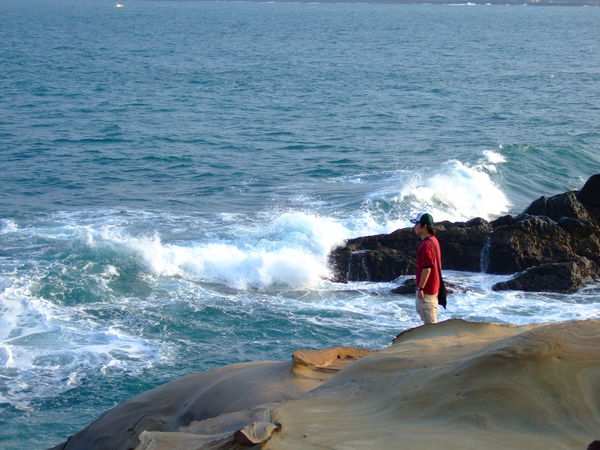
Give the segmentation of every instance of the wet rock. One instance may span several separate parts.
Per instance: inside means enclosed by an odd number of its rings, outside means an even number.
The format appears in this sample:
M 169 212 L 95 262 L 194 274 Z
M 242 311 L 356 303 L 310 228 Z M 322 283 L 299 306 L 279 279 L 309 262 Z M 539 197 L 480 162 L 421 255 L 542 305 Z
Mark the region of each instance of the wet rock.
M 402 295 L 415 295 L 416 278 L 411 278 L 404 281 L 403 284 L 391 290 L 390 293 Z M 468 292 L 470 289 L 457 283 L 444 279 L 445 287 L 446 285 L 447 294 L 462 293 Z
M 418 246 L 418 240 L 410 228 L 397 230 L 392 233 L 368 236 L 348 240 L 346 244 L 335 249 L 330 253 L 329 262 L 334 274 L 333 281 L 341 282 L 354 281 L 390 281 L 400 276 L 413 273 L 415 269 L 415 257 Z
M 389 291 L 394 294 L 405 295 L 415 295 L 416 291 L 416 278 L 412 278 L 405 280 L 402 284 L 395 288 Z
M 544 264 L 525 270 L 509 281 L 498 283 L 491 288 L 496 291 L 505 290 L 515 290 L 539 292 L 555 292 L 570 293 L 575 292 L 584 284 L 591 281 L 598 276 L 598 272 L 594 264 L 588 258 L 579 258 L 576 260 L 559 263 L 554 263 Z
M 348 266 L 347 281 L 373 281 L 377 282 L 393 280 L 399 276 L 414 273 L 415 267 L 415 259 L 395 250 L 359 250 L 351 254 Z
M 600 273 L 600 174 L 591 177 L 580 191 L 571 191 L 550 197 L 541 197 L 533 202 L 521 215 L 515 217 L 507 215 L 490 222 L 478 218 L 465 222 L 436 222 L 436 236 L 440 242 L 444 269 L 464 271 L 481 271 L 497 274 L 510 274 L 541 266 L 539 271 L 527 276 L 540 275 L 553 268 L 558 271 L 568 269 L 575 274 L 572 264 L 582 258 L 589 260 L 595 268 L 594 273 Z M 411 228 L 404 228 L 391 233 L 351 239 L 330 253 L 330 264 L 334 273 L 333 281 L 391 281 L 400 276 L 414 274 L 416 251 L 420 242 Z M 566 292 L 580 284 L 576 279 L 556 283 L 558 287 L 548 289 Z M 397 293 L 408 293 L 409 288 L 402 286 L 393 291 Z M 563 276 L 557 273 L 557 279 Z M 588 278 L 582 274 L 582 279 Z
M 445 286 L 446 286 L 447 294 L 466 293 L 471 291 L 472 290 L 468 287 L 452 281 L 444 280 Z
M 490 223 L 493 229 L 497 228 L 498 227 L 511 225 L 515 223 L 516 221 L 515 217 L 514 217 L 510 215 L 506 215 L 498 218 L 491 222 Z
M 577 195 L 578 198 L 585 207 L 593 222 L 597 224 L 600 223 L 600 174 L 596 174 L 589 178 Z
M 490 223 L 481 218 L 477 218 L 466 222 L 442 222 L 436 225 L 438 229 L 436 236 L 439 240 L 442 253 L 442 265 L 444 269 L 465 271 L 480 271 L 482 264 L 482 251 L 486 244 L 491 230 Z
M 334 281 L 342 282 L 351 281 L 391 281 L 402 275 L 414 274 L 416 266 L 416 252 L 420 241 L 411 228 L 403 228 L 392 233 L 355 238 L 347 241 L 346 245 L 334 249 L 330 255 L 330 264 L 334 272 Z M 436 236 L 439 240 L 443 257 L 443 268 L 452 270 L 479 271 L 481 267 L 481 253 L 491 229 L 489 223 L 481 218 L 477 218 L 467 222 L 441 222 L 436 225 Z
M 588 445 L 587 450 L 600 450 L 600 440 L 595 440 Z
M 543 196 L 532 203 L 523 213 L 530 215 L 546 216 L 556 221 L 564 217 L 579 219 L 590 221 L 591 219 L 586 209 L 577 196 L 577 191 L 571 191 L 548 198 Z
M 585 220 L 564 217 L 558 220 L 558 225 L 566 231 L 573 237 L 579 239 L 585 239 L 591 236 L 595 233 L 599 233 L 599 228 L 589 221 Z
M 587 205 L 600 208 L 600 174 L 595 174 L 588 179 L 578 194 L 580 201 Z
M 555 262 L 573 260 L 578 256 L 572 250 L 570 234 L 549 217 L 539 216 L 519 215 L 512 224 L 499 226 L 495 228 L 490 238 L 488 273 L 501 274 L 509 274 L 521 271 L 534 266 Z

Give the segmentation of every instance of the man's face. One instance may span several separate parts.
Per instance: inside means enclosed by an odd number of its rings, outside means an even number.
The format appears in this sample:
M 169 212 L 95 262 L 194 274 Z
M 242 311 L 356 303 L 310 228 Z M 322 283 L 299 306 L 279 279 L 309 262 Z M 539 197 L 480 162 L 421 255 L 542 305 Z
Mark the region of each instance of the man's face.
M 428 232 L 427 230 L 427 226 L 423 224 L 419 223 L 418 223 L 414 225 L 413 229 L 416 235 L 420 237 L 426 236 Z
M 413 230 L 417 236 L 420 236 L 420 229 L 421 225 L 419 223 L 415 223 L 413 227 Z

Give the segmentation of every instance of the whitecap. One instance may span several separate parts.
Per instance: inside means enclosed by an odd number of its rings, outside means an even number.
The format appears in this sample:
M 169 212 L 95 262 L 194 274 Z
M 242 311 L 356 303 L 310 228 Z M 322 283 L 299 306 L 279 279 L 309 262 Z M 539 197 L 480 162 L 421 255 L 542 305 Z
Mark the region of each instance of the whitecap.
M 98 231 L 86 228 L 81 240 L 87 245 L 99 250 L 107 247 L 115 251 L 136 256 L 148 271 L 156 275 L 177 276 L 202 281 L 222 283 L 237 289 L 261 289 L 273 286 L 284 286 L 298 288 L 316 287 L 331 275 L 327 263 L 327 256 L 330 250 L 350 235 L 350 231 L 334 219 L 300 212 L 288 212 L 279 215 L 266 225 L 245 233 L 230 241 L 195 243 L 189 246 L 163 243 L 158 235 L 143 237 L 133 237 L 117 229 L 106 227 Z
M 18 232 L 19 228 L 17 224 L 17 223 L 10 219 L 1 219 L 0 222 L 0 234 L 5 234 Z
M 506 162 L 506 157 L 501 154 L 497 152 L 495 152 L 491 150 L 484 150 L 482 153 L 483 157 L 489 162 L 493 164 L 498 164 Z
M 160 358 L 160 351 L 151 342 L 122 330 L 117 332 L 98 323 L 81 311 L 56 304 L 44 299 L 31 296 L 31 283 L 15 279 L 12 286 L 3 290 L 0 294 L 0 389 L 6 402 L 24 409 L 34 398 L 57 395 L 73 387 L 84 374 L 96 373 L 98 368 L 111 364 L 119 366 L 123 372 L 133 373 L 151 365 Z
M 485 164 L 481 160 L 474 164 L 470 165 L 457 160 L 449 160 L 435 168 L 424 170 L 417 170 L 410 173 L 402 173 L 388 180 L 387 186 L 369 195 L 369 201 L 383 200 L 400 206 L 399 210 L 407 218 L 419 212 L 426 211 L 430 212 L 436 221 L 447 220 L 454 221 L 467 220 L 477 217 L 488 219 L 505 213 L 509 210 L 510 202 L 504 193 L 492 179 L 489 172 L 494 172 L 490 168 L 493 163 Z M 489 152 L 482 155 L 488 161 L 495 160 L 494 165 L 501 162 L 501 156 Z M 404 221 L 407 227 L 409 221 Z

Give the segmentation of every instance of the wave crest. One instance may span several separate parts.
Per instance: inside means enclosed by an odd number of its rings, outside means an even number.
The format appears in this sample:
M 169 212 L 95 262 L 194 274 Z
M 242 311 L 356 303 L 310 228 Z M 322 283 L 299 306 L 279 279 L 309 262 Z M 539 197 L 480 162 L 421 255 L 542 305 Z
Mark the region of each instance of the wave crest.
M 300 212 L 289 212 L 276 217 L 270 224 L 258 230 L 248 232 L 229 242 L 222 241 L 196 244 L 189 246 L 163 243 L 158 236 L 144 237 L 132 237 L 109 228 L 96 232 L 89 229 L 85 241 L 93 248 L 116 247 L 125 253 L 132 253 L 139 256 L 148 270 L 157 275 L 179 276 L 197 281 L 223 283 L 235 289 L 261 289 L 273 286 L 284 286 L 294 288 L 309 288 L 317 286 L 331 276 L 327 263 L 327 254 L 333 246 L 342 242 L 350 233 L 346 228 L 334 220 Z
M 438 167 L 420 171 L 403 173 L 389 181 L 389 185 L 371 195 L 370 200 L 377 200 L 391 203 L 407 218 L 418 212 L 427 211 L 431 213 L 436 221 L 447 220 L 454 221 L 471 219 L 477 217 L 488 219 L 508 212 L 510 203 L 507 197 L 491 178 L 490 173 L 496 172 L 497 165 L 506 161 L 501 154 L 486 150 L 475 164 L 469 164 L 453 159 L 443 163 Z

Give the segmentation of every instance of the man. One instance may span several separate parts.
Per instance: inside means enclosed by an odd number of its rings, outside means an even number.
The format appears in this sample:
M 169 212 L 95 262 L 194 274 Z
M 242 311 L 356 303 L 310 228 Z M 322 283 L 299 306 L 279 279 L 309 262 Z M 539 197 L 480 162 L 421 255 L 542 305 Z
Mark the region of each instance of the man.
M 429 213 L 422 213 L 410 221 L 414 224 L 414 232 L 421 240 L 417 253 L 416 264 L 416 309 L 425 325 L 437 323 L 438 295 L 440 287 L 441 255 L 438 239 L 434 236 L 435 232 L 433 218 Z

